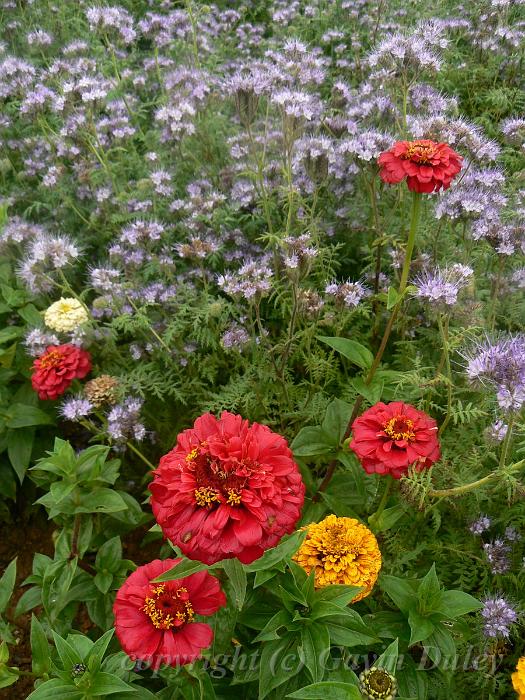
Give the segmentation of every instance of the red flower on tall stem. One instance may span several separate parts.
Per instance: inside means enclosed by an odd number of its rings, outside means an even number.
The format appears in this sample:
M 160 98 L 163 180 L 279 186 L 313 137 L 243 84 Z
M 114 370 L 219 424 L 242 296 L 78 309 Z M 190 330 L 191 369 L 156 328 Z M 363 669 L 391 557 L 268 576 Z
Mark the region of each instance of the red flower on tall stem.
M 75 378 L 83 379 L 91 369 L 91 357 L 88 352 L 76 346 L 69 344 L 64 344 L 57 346 L 48 346 L 44 354 L 35 360 L 33 366 L 32 383 L 33 389 L 38 392 L 39 399 L 55 399 L 67 390 Z
M 440 189 L 447 189 L 456 175 L 460 172 L 463 158 L 445 143 L 438 143 L 428 139 L 422 139 L 413 141 L 400 141 L 395 143 L 393 147 L 379 156 L 380 176 L 385 183 L 396 184 L 406 178 L 408 188 L 413 191 L 421 193 L 431 193 Z
M 394 402 L 387 404 L 379 402 L 359 416 L 352 425 L 353 437 L 350 447 L 356 454 L 367 473 L 391 474 L 396 480 L 407 473 L 409 467 L 413 465 L 419 470 L 430 466 L 440 458 L 440 452 L 436 421 L 423 412 L 404 402 Z
M 124 651 L 131 659 L 145 661 L 154 669 L 164 664 L 176 667 L 193 662 L 200 657 L 203 649 L 209 647 L 213 639 L 213 631 L 208 624 L 194 621 L 195 615 L 210 616 L 226 603 L 226 598 L 220 587 L 219 581 L 205 570 L 180 579 L 158 584 L 151 581 L 181 562 L 180 558 L 153 561 L 135 570 L 126 580 L 118 592 L 113 606 L 116 634 Z
M 300 515 L 305 490 L 300 473 L 285 439 L 259 423 L 250 424 L 240 416 L 224 411 L 219 419 L 208 413 L 198 418 L 193 427 L 179 434 L 176 446 L 161 459 L 150 488 L 152 495 L 151 503 L 153 512 L 165 535 L 189 557 L 211 564 L 222 559 L 236 557 L 244 563 L 249 563 L 261 556 L 265 550 L 276 545 L 284 534 L 292 532 Z

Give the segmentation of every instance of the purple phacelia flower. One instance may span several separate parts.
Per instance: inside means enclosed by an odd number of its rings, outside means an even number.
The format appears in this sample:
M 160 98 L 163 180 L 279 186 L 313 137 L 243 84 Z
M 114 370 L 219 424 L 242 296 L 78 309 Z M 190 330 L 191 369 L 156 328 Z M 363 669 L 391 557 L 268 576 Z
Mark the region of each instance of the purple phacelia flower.
M 480 614 L 482 618 L 484 635 L 489 638 L 509 637 L 511 626 L 517 622 L 518 618 L 517 610 L 502 596 L 495 596 L 493 597 L 486 597 L 483 601 L 483 607 Z

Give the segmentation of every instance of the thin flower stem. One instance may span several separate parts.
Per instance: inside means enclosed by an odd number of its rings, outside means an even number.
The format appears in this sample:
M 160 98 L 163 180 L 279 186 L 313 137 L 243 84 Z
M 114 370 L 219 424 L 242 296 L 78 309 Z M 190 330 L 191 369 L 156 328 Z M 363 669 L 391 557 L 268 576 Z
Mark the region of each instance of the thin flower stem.
M 407 286 L 411 263 L 420 216 L 421 193 L 413 192 L 411 219 L 404 262 L 398 292 L 397 302 L 393 308 L 382 338 L 380 346 L 376 353 L 373 362 L 365 379 L 365 385 L 370 385 L 380 364 L 390 336 L 394 322 L 401 307 L 405 290 Z M 314 503 L 318 501 L 321 493 L 325 491 L 329 484 L 337 466 L 337 460 L 332 460 L 328 466 L 327 472 L 319 487 L 318 491 L 313 498 Z M 343 439 L 346 440 L 351 435 L 352 425 L 360 410 L 364 397 L 360 394 L 356 399 Z
M 393 477 L 389 474 L 387 474 L 385 480 L 386 481 L 384 490 L 382 496 L 381 500 L 375 513 L 374 513 L 369 517 L 368 521 L 372 528 L 376 527 L 383 512 L 385 508 L 393 483 Z
M 500 289 L 504 266 L 504 259 L 502 255 L 500 255 L 498 261 L 498 266 L 496 276 L 492 288 L 490 310 L 488 322 L 488 326 L 491 331 L 494 331 L 497 310 L 498 302 L 498 296 Z
M 447 380 L 447 409 L 445 418 L 439 429 L 439 433 L 440 437 L 444 432 L 451 418 L 452 396 L 452 382 L 450 358 L 449 347 L 449 338 L 448 334 L 449 328 L 449 319 L 448 315 L 444 314 L 444 323 L 441 313 L 438 316 L 438 324 L 443 350 L 443 355 L 445 363 Z
M 499 463 L 499 469 L 502 469 L 505 465 L 510 444 L 512 439 L 512 435 L 514 423 L 514 415 L 511 415 L 509 420 L 507 429 L 502 445 Z
M 460 496 L 468 492 L 476 489 L 495 480 L 501 479 L 502 473 L 501 468 L 492 472 L 486 476 L 476 481 L 456 487 L 448 489 L 436 490 L 430 490 L 428 493 L 429 496 L 435 498 L 440 498 Z M 525 459 L 512 465 L 512 471 L 516 471 L 522 468 L 525 463 Z
M 169 347 L 152 326 L 148 318 L 148 327 L 152 334 L 166 351 L 171 354 L 171 350 Z M 130 297 L 126 294 L 126 298 L 136 313 L 140 315 L 141 313 L 140 309 L 136 305 Z
M 156 466 L 152 464 L 152 462 L 148 460 L 142 452 L 131 442 L 127 441 L 125 445 L 148 466 L 151 470 L 155 470 Z

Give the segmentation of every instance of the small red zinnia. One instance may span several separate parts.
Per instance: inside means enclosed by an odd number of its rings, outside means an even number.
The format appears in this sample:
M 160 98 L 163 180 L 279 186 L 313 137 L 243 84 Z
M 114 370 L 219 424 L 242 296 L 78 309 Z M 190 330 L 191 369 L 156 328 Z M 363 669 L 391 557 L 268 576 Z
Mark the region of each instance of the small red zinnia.
M 44 354 L 35 360 L 33 365 L 32 384 L 40 399 L 55 399 L 67 390 L 75 378 L 83 379 L 91 369 L 91 358 L 89 352 L 70 344 L 64 344 L 57 346 L 48 346 Z
M 181 579 L 160 583 L 151 583 L 154 579 L 181 562 L 177 559 L 155 560 L 136 569 L 126 580 L 118 592 L 113 606 L 116 634 L 124 651 L 131 659 L 145 661 L 154 669 L 163 664 L 178 666 L 193 662 L 201 656 L 202 649 L 209 647 L 213 639 L 213 631 L 208 624 L 194 621 L 195 615 L 210 616 L 227 603 L 217 579 L 204 570 Z
M 439 143 L 426 139 L 412 141 L 400 141 L 395 143 L 393 147 L 379 156 L 380 176 L 385 183 L 396 184 L 406 178 L 409 190 L 421 193 L 429 193 L 442 189 L 447 189 L 456 175 L 460 172 L 463 158 L 445 143 Z
M 352 427 L 353 439 L 349 446 L 356 454 L 367 473 L 391 474 L 396 480 L 407 473 L 409 467 L 413 465 L 419 470 L 430 466 L 439 459 L 440 455 L 436 421 L 423 412 L 404 402 L 394 402 L 387 404 L 380 402 L 370 408 L 354 421 Z
M 285 439 L 259 423 L 251 424 L 240 416 L 224 411 L 219 420 L 209 413 L 198 417 L 193 427 L 179 434 L 176 446 L 162 458 L 150 485 L 152 510 L 165 535 L 189 557 L 211 564 L 223 559 L 237 557 L 242 563 L 249 563 L 261 556 L 265 550 L 276 545 L 284 534 L 292 532 L 300 515 L 305 490 L 300 473 Z

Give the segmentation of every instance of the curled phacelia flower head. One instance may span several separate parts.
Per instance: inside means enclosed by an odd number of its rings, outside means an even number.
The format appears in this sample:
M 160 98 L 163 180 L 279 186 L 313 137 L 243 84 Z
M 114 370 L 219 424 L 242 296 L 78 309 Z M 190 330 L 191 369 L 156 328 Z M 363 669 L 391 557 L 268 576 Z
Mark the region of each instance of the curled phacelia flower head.
M 384 669 L 379 667 L 373 667 L 362 672 L 359 677 L 359 688 L 364 698 L 368 700 L 394 700 L 397 693 L 397 682 L 394 676 Z
M 428 139 L 420 139 L 415 141 L 402 141 L 395 143 L 393 147 L 379 156 L 380 176 L 383 181 L 389 184 L 396 184 L 405 179 L 410 190 L 420 193 L 429 193 L 448 188 L 455 177 L 460 171 L 462 166 L 462 157 L 445 143 L 437 143 Z
M 303 528 L 308 532 L 305 539 L 293 558 L 308 574 L 315 569 L 315 587 L 321 588 L 334 584 L 350 585 L 364 588 L 355 597 L 352 602 L 356 602 L 369 595 L 377 579 L 381 565 L 381 553 L 375 536 L 368 528 L 355 519 L 346 517 L 338 517 L 332 514 L 319 523 L 313 523 Z
M 50 305 L 44 314 L 44 320 L 47 327 L 58 332 L 69 332 L 74 330 L 84 323 L 88 322 L 88 315 L 85 306 L 78 300 L 74 298 L 60 298 L 59 300 Z

